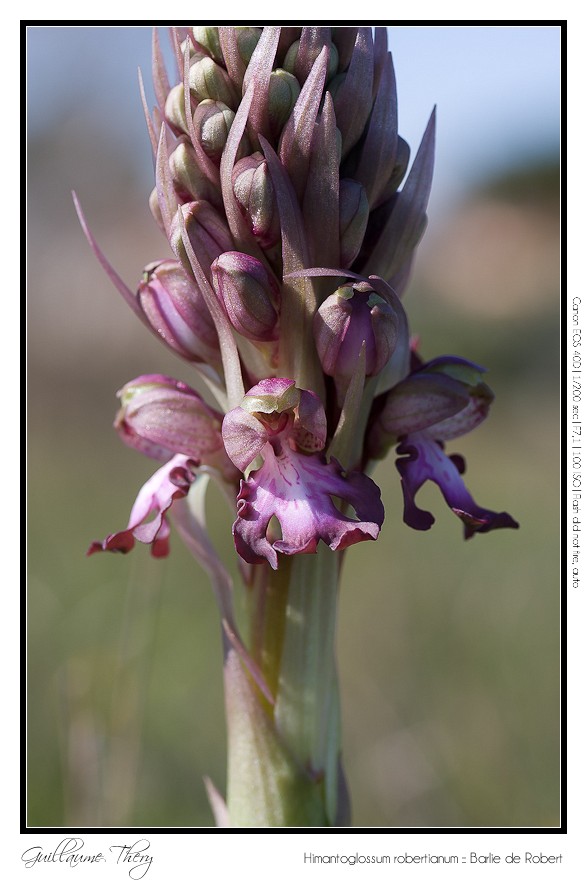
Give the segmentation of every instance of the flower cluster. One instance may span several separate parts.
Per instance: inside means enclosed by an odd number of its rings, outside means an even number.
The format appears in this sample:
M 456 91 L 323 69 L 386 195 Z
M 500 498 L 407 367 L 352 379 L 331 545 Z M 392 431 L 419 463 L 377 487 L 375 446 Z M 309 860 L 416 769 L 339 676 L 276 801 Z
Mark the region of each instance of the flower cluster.
M 428 480 L 437 484 L 451 508 L 464 524 L 466 537 L 500 527 L 517 527 L 511 516 L 476 505 L 462 481 L 463 460 L 444 453 L 444 443 L 471 430 L 486 417 L 492 397 L 477 365 L 449 355 L 425 363 L 410 351 L 409 325 L 401 297 L 407 285 L 415 250 L 424 230 L 432 176 L 435 116 L 433 112 L 408 174 L 410 149 L 398 132 L 395 78 L 385 28 L 349 27 L 198 27 L 171 29 L 180 81 L 170 85 L 156 34 L 153 43 L 153 74 L 157 106 L 150 112 L 142 92 L 157 177 L 149 206 L 169 245 L 170 255 L 147 266 L 135 295 L 108 264 L 79 212 L 88 240 L 109 275 L 142 322 L 196 372 L 217 400 L 214 408 L 187 384 L 161 375 L 141 376 L 122 388 L 115 426 L 125 443 L 164 463 L 139 493 L 126 529 L 92 544 L 89 551 L 131 549 L 136 540 L 150 544 L 155 557 L 168 554 L 168 515 L 204 472 L 216 479 L 235 504 L 234 539 L 237 552 L 246 563 L 279 565 L 279 556 L 315 552 L 320 539 L 334 550 L 378 536 L 384 516 L 378 488 L 366 472 L 396 444 L 407 525 L 427 530 L 435 519 L 414 503 L 419 487 Z

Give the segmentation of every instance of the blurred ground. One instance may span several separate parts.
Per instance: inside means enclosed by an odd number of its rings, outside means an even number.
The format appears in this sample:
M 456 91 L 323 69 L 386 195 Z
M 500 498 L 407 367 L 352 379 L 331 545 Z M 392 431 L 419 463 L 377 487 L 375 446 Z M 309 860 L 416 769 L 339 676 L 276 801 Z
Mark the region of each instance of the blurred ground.
M 391 458 L 376 473 L 386 505 L 386 522 L 378 544 L 359 544 L 348 553 L 342 591 L 339 636 L 346 766 L 357 826 L 553 826 L 559 823 L 559 649 L 558 180 L 554 166 L 545 165 L 486 182 L 425 236 L 406 303 L 425 358 L 453 352 L 486 365 L 496 397 L 490 421 L 449 449 L 467 456 L 469 489 L 484 507 L 509 510 L 521 523 L 520 532 L 500 531 L 463 543 L 460 527 L 434 488 L 421 491 L 420 503 L 438 518 L 430 533 L 415 533 L 402 524 L 399 479 Z M 125 525 L 136 490 L 152 471 L 151 463 L 121 445 L 111 427 L 117 389 L 132 376 L 157 370 L 194 382 L 188 367 L 169 354 L 140 326 L 99 269 L 77 225 L 68 190 L 76 187 L 97 238 L 123 277 L 133 287 L 145 263 L 168 254 L 125 155 L 74 111 L 58 128 L 32 141 L 29 151 L 29 525 L 28 824 L 32 826 L 212 826 L 201 777 L 208 774 L 223 791 L 225 758 L 219 620 L 205 577 L 174 536 L 172 557 L 157 563 L 141 548 L 128 557 L 83 557 L 89 542 Z M 214 536 L 231 557 L 228 514 L 219 502 L 212 514 Z

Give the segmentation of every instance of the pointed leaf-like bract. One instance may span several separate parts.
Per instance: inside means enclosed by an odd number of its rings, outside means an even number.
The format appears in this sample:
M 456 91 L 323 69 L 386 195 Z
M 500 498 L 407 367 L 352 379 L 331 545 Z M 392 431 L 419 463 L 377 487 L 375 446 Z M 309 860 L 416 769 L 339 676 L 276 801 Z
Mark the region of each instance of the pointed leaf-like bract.
M 294 280 L 284 280 L 281 296 L 281 318 L 280 361 L 279 370 L 282 375 L 294 377 L 300 387 L 313 390 L 324 402 L 324 379 L 314 346 L 312 324 L 317 305 L 316 295 L 312 283 L 306 278 L 302 277 Z M 261 145 L 267 161 L 278 204 L 282 236 L 283 277 L 288 273 L 301 270 L 308 265 L 308 250 L 302 216 L 291 182 L 278 157 L 269 143 L 261 137 Z
M 433 110 L 419 148 L 404 186 L 397 196 L 396 202 L 390 215 L 369 258 L 365 262 L 365 271 L 374 273 L 388 280 L 401 270 L 404 264 L 409 260 L 421 237 L 426 223 L 426 209 L 431 187 L 434 158 L 435 120 L 435 110 Z
M 244 77 L 243 86 L 243 93 L 247 92 L 250 82 L 255 82 L 255 99 L 249 111 L 249 131 L 253 142 L 256 147 L 258 135 L 264 135 L 269 136 L 268 99 L 269 81 L 279 40 L 280 27 L 265 27 L 251 58 Z
M 384 190 L 393 172 L 396 161 L 398 138 L 397 96 L 395 79 L 391 55 L 388 55 L 385 60 L 380 83 L 368 127 L 365 141 L 362 146 L 359 164 L 354 177 L 364 185 L 371 210 L 377 207 Z
M 152 71 L 153 85 L 158 106 L 161 112 L 164 112 L 166 100 L 170 90 L 170 86 L 162 54 L 160 44 L 157 28 L 154 26 L 152 36 Z
M 307 233 L 310 261 L 313 266 L 337 267 L 340 262 L 339 233 L 339 171 L 336 147 L 336 122 L 331 95 L 327 92 L 325 97 L 323 110 L 319 117 L 315 128 L 310 159 L 310 163 L 303 205 L 303 218 Z M 323 296 L 328 293 L 324 289 Z
M 345 157 L 360 138 L 371 110 L 373 81 L 373 42 L 370 28 L 359 28 L 350 65 L 344 81 L 335 96 L 334 103 L 338 127 L 342 136 L 342 156 Z
M 325 81 L 328 64 L 328 47 L 325 46 L 316 60 L 295 104 L 292 114 L 282 132 L 279 149 L 279 157 L 291 180 L 299 200 L 303 197 L 310 159 L 311 145 Z

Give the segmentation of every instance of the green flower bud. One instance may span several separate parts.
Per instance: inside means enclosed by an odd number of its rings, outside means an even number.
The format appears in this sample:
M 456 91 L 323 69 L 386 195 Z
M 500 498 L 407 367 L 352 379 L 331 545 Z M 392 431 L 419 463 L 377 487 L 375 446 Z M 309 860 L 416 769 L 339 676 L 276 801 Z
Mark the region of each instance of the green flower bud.
M 177 211 L 182 213 L 187 233 L 195 253 L 206 274 L 208 274 L 212 263 L 219 255 L 234 248 L 234 244 L 225 220 L 207 201 L 202 200 L 184 204 Z M 176 216 L 172 224 L 169 242 L 175 254 L 187 271 L 191 274 L 191 266 L 184 247 L 179 223 Z
M 262 154 L 255 153 L 242 159 L 235 164 L 232 177 L 234 192 L 255 237 L 263 249 L 269 249 L 278 243 L 281 237 L 279 216 L 276 197 L 271 178 L 268 172 L 267 163 Z
M 238 97 L 234 87 L 225 70 L 209 57 L 203 56 L 190 67 L 189 74 L 189 81 L 190 91 L 197 102 L 209 99 L 221 102 L 234 110 L 238 105 Z
M 295 76 L 301 82 L 305 81 L 309 71 L 302 70 L 298 60 L 300 44 L 300 40 L 296 40 L 289 48 L 286 54 L 283 64 L 284 69 Z M 329 59 L 327 75 L 327 81 L 334 77 L 338 69 L 339 58 L 337 48 L 333 43 L 329 43 Z M 323 47 L 322 45 L 317 45 L 314 50 L 314 56 L 306 61 L 313 64 Z
M 158 198 L 157 189 L 153 188 L 149 197 L 149 207 L 153 217 L 160 229 L 165 233 L 165 227 L 161 213 Z
M 290 116 L 301 90 L 297 78 L 284 69 L 277 69 L 271 73 L 269 83 L 268 110 L 271 128 L 274 138 L 278 136 Z
M 188 134 L 188 127 L 185 114 L 184 86 L 181 83 L 174 86 L 170 91 L 166 100 L 165 107 L 165 117 L 176 133 L 178 132 Z
M 194 38 L 216 62 L 222 64 L 224 60 L 220 43 L 218 27 L 211 27 L 197 26 L 192 29 Z
M 206 99 L 199 104 L 194 114 L 194 128 L 205 152 L 218 166 L 227 140 L 230 129 L 235 117 L 234 112 L 222 102 Z M 238 157 L 245 155 L 250 149 L 246 134 L 242 140 L 239 149 Z
M 239 54 L 244 63 L 248 65 L 251 59 L 253 53 L 261 36 L 262 29 L 257 27 L 235 27 L 237 34 L 237 42 Z
M 366 229 L 369 216 L 369 205 L 364 187 L 358 182 L 351 179 L 344 179 L 340 180 L 339 198 L 340 250 L 342 267 L 350 267 L 360 251 Z
M 181 58 L 184 59 L 186 46 L 188 47 L 189 53 L 190 63 L 194 64 L 194 61 L 199 59 L 203 57 L 208 57 L 200 50 L 195 48 L 193 41 L 188 37 L 180 43 Z
M 196 154 L 191 144 L 187 138 L 181 138 L 178 144 L 170 156 L 169 163 L 175 191 L 180 201 L 185 202 L 196 200 L 206 200 L 218 206 L 221 206 L 221 195 L 216 191 L 208 178 L 204 175 L 198 162 Z

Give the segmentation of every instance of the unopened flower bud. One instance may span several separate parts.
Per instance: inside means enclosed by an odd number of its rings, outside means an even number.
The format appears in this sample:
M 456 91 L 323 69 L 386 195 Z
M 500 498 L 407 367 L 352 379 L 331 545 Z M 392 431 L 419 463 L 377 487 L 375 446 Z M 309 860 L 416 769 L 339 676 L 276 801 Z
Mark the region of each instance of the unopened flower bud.
M 184 358 L 191 361 L 218 364 L 220 360 L 220 347 L 215 327 L 202 295 L 194 281 L 186 274 L 178 261 L 166 260 L 151 264 L 146 267 L 137 292 L 137 299 L 146 318 L 157 335 L 173 350 Z
M 261 262 L 246 254 L 233 251 L 220 255 L 213 263 L 211 269 L 213 286 L 235 330 L 248 339 L 255 341 L 265 341 L 276 340 L 278 336 L 277 324 L 278 316 L 275 306 L 275 301 L 278 291 Z
M 199 104 L 194 114 L 194 128 L 205 152 L 215 163 L 219 165 L 229 132 L 235 117 L 234 112 L 224 103 L 207 99 Z M 245 134 L 241 142 L 237 156 L 241 156 L 249 152 L 248 140 Z
M 339 201 L 340 246 L 341 266 L 348 269 L 359 253 L 365 233 L 369 216 L 369 204 L 364 187 L 358 182 L 351 179 L 344 179 L 340 180 Z
M 293 74 L 283 69 L 277 69 L 271 73 L 269 82 L 268 111 L 272 134 L 277 137 L 289 118 L 300 93 L 300 84 Z
M 233 478 L 236 472 L 227 457 L 221 435 L 222 415 L 207 405 L 199 394 L 184 383 L 163 375 L 144 375 L 125 385 L 118 393 L 122 405 L 116 417 L 115 427 L 126 444 L 156 459 L 165 460 L 179 453 L 195 459 L 199 463 L 218 468 Z
M 151 192 L 149 199 L 149 207 L 153 217 L 161 231 L 165 233 L 165 227 L 161 213 L 157 191 L 156 186 Z
M 165 116 L 168 122 L 172 127 L 176 134 L 181 133 L 188 134 L 188 128 L 185 113 L 184 85 L 181 83 L 172 87 L 167 97 L 165 104 Z
M 314 318 L 314 335 L 317 349 L 323 369 L 326 374 L 344 382 L 349 380 L 355 370 L 363 343 L 365 344 L 366 376 L 376 375 L 383 369 L 393 353 L 397 339 L 398 329 L 393 309 L 366 284 L 360 283 L 352 286 L 342 286 L 323 302 Z
M 223 103 L 234 110 L 238 105 L 238 97 L 234 87 L 225 70 L 212 59 L 207 56 L 203 56 L 191 65 L 189 72 L 189 81 L 190 91 L 198 103 L 206 99 L 218 101 Z
M 204 56 L 204 54 L 200 49 L 196 49 L 192 40 L 188 35 L 180 44 L 180 48 L 182 60 L 185 56 L 186 46 L 188 49 L 191 64 L 192 63 L 199 58 Z
M 276 197 L 271 178 L 268 172 L 267 163 L 261 153 L 255 153 L 244 158 L 235 164 L 232 177 L 235 196 L 243 211 L 253 233 L 262 248 L 269 249 L 280 241 L 280 223 Z
M 208 178 L 204 175 L 198 162 L 196 154 L 191 144 L 187 138 L 182 138 L 170 156 L 169 163 L 175 191 L 181 202 L 185 202 L 197 200 L 206 200 L 219 206 L 222 202 L 220 193 L 214 187 Z
M 305 70 L 302 66 L 299 58 L 300 52 L 300 40 L 296 40 L 289 48 L 286 54 L 283 64 L 284 69 L 295 76 L 301 82 L 305 82 L 310 69 L 322 50 L 324 46 L 317 43 L 312 54 L 308 54 L 305 60 Z M 339 58 L 337 49 L 333 43 L 328 43 L 329 57 L 327 76 L 327 81 L 334 77 L 338 69 Z
M 213 207 L 207 201 L 201 200 L 182 205 L 178 209 L 182 214 L 188 237 L 196 255 L 205 273 L 209 273 L 211 263 L 222 253 L 233 249 L 234 245 L 230 232 L 225 221 Z M 173 220 L 170 236 L 170 243 L 176 255 L 186 269 L 190 272 L 190 264 L 184 248 L 179 222 L 177 216 Z
M 283 60 L 293 42 L 298 41 L 301 35 L 302 29 L 301 27 L 281 27 L 276 58 L 277 62 L 283 67 Z
M 241 58 L 247 66 L 250 61 L 253 53 L 261 36 L 262 28 L 246 26 L 247 27 L 236 27 L 238 52 Z
M 223 55 L 220 43 L 218 27 L 194 26 L 192 30 L 194 38 L 199 45 L 206 50 L 213 59 L 219 63 L 223 63 Z

